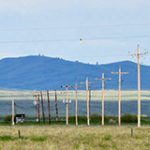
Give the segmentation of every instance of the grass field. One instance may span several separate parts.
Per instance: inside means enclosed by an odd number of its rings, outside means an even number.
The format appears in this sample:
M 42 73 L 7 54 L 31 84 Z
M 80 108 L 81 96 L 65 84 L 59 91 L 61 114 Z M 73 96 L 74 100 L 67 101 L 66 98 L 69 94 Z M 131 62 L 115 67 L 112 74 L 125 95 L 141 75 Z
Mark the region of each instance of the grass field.
M 115 150 L 149 150 L 150 148 L 150 127 L 146 127 L 146 126 L 139 129 L 135 127 L 133 129 L 133 136 L 131 136 L 131 129 L 129 126 L 119 128 L 114 126 L 110 126 L 102 127 L 98 126 L 92 127 L 81 126 L 79 127 L 71 126 L 67 127 L 63 126 L 32 126 L 18 127 L 20 126 L 15 127 L 1 126 L 0 129 L 0 149 L 5 150 L 61 150 Z M 21 138 L 18 137 L 18 130 L 22 131 L 21 132 Z

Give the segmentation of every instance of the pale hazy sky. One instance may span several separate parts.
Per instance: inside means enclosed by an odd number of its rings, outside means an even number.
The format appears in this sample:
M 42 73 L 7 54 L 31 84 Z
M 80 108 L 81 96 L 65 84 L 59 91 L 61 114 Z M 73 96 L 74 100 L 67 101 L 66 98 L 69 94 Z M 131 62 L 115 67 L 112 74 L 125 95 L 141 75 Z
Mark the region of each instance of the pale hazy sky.
M 70 60 L 78 60 L 84 62 L 94 63 L 98 61 L 100 63 L 105 63 L 123 60 L 135 60 L 128 55 L 128 51 L 135 52 L 137 44 L 140 44 L 142 50 L 146 49 L 150 52 L 150 0 L 128 0 L 124 1 L 118 0 L 0 0 L 0 58 L 28 55 L 41 54 L 53 57 L 59 57 Z M 142 63 L 150 65 L 150 54 L 144 59 L 142 59 Z M 85 39 L 83 42 L 78 41 L 80 38 Z

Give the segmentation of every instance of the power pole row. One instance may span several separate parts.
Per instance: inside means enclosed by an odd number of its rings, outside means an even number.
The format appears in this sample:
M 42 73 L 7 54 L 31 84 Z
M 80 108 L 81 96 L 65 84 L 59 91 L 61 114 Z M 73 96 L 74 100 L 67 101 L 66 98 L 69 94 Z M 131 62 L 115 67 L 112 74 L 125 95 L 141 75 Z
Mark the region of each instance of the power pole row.
M 114 74 L 119 74 L 118 83 L 118 124 L 120 127 L 121 121 L 121 94 L 121 74 L 127 74 L 127 72 L 121 72 L 121 68 L 119 68 L 119 72 L 114 72 L 116 73 L 111 72 Z M 90 123 L 90 103 L 91 95 L 89 89 L 89 82 L 87 77 L 86 80 L 86 97 L 87 105 L 86 103 L 87 109 L 87 124 L 89 127 Z M 102 80 L 102 119 L 101 123 L 102 121 L 102 126 L 104 126 L 104 93 L 105 81 L 107 80 L 111 80 L 111 78 L 105 78 L 104 76 L 104 72 L 102 75 L 102 78 L 97 78 L 97 80 Z M 68 97 L 68 88 L 72 87 L 70 86 L 66 85 L 68 86 L 64 86 L 66 89 L 66 98 L 65 102 L 66 106 L 66 124 L 68 127 L 69 122 L 68 124 L 68 106 L 69 102 Z M 75 104 L 76 112 L 75 110 L 76 114 L 76 127 L 78 124 L 78 105 L 77 90 L 77 85 L 75 86 L 76 96 L 76 106 Z
M 41 105 L 42 115 L 44 125 L 46 121 L 45 120 L 45 113 L 44 102 L 43 93 L 41 92 L 36 93 L 34 94 L 35 100 L 35 107 L 37 115 L 37 122 L 40 123 L 40 102 L 41 100 Z M 51 109 L 50 100 L 50 94 L 48 90 L 47 89 L 47 94 L 46 92 L 47 97 L 48 109 L 48 121 L 50 125 L 51 123 L 51 112 L 50 114 L 51 110 L 50 107 Z M 55 103 L 56 117 L 56 121 L 58 121 L 58 105 L 57 96 L 57 92 L 55 89 Z

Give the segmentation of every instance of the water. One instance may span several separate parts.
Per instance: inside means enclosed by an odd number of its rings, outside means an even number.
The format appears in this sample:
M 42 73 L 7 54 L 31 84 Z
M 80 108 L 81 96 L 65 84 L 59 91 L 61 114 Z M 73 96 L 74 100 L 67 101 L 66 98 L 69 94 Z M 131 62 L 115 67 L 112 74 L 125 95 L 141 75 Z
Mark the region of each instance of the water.
M 20 101 L 15 101 L 16 103 L 16 112 L 19 113 L 24 113 L 29 117 L 35 117 L 36 115 L 36 110 L 34 105 L 34 101 L 24 100 Z M 121 113 L 124 114 L 137 114 L 137 101 L 122 101 L 121 104 Z M 117 101 L 106 101 L 105 104 L 105 115 L 112 115 L 117 116 L 117 112 L 118 108 Z M 4 116 L 12 114 L 11 113 L 11 101 L 0 101 L 0 116 Z M 101 115 L 101 101 L 91 101 L 91 105 L 90 109 L 91 111 L 91 115 L 98 114 L 96 115 Z M 150 116 L 150 101 L 142 101 L 142 111 L 141 111 L 143 115 L 145 115 Z M 86 116 L 86 101 L 78 101 L 78 105 L 79 115 Z M 58 101 L 58 110 L 59 116 L 65 116 L 65 104 L 62 102 L 64 101 Z M 71 101 L 73 102 L 69 103 L 69 115 L 75 116 L 75 101 Z M 51 115 L 54 116 L 55 116 L 55 102 L 53 101 L 51 101 Z M 48 114 L 47 110 L 48 110 L 47 106 L 47 102 L 45 100 L 44 105 L 46 117 Z

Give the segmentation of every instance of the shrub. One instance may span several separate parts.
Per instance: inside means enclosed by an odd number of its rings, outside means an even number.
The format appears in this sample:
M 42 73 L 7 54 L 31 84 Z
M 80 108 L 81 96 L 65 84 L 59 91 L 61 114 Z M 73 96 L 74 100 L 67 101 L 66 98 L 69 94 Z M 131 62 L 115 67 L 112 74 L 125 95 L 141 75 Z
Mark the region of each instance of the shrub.
M 126 114 L 121 117 L 121 121 L 124 123 L 136 123 L 137 121 L 137 116 L 136 115 Z
M 8 135 L 1 135 L 0 137 L 0 141 L 11 141 L 16 140 L 16 138 L 12 136 Z
M 11 115 L 7 115 L 6 117 L 5 115 L 4 122 L 6 123 L 11 122 L 12 118 L 12 116 Z
M 115 116 L 105 116 L 105 123 L 112 124 L 116 124 L 117 120 L 117 117 Z

